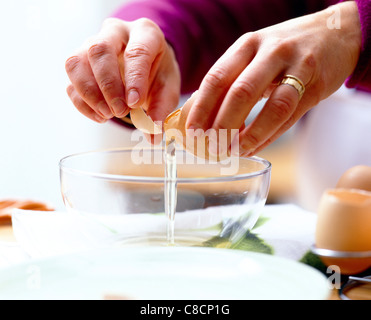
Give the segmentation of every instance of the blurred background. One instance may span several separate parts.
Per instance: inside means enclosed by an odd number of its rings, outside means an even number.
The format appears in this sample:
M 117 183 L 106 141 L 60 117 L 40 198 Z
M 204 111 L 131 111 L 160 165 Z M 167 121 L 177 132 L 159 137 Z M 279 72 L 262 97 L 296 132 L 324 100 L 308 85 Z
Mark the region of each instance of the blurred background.
M 103 132 L 116 129 L 115 125 L 101 126 L 90 121 L 77 112 L 69 100 L 66 91 L 68 80 L 64 67 L 65 61 L 88 37 L 98 32 L 104 18 L 110 15 L 124 0 L 17 0 L 17 1 L 0 1 L 0 31 L 1 37 L 0 68 L 1 72 L 0 83 L 1 100 L 0 105 L 1 114 L 0 119 L 0 198 L 25 198 L 46 201 L 59 208 L 63 207 L 59 186 L 59 178 L 58 163 L 61 158 L 72 153 L 81 152 L 99 148 L 106 143 Z M 114 143 L 120 147 L 121 142 L 119 136 Z M 119 134 L 123 131 L 118 128 Z
M 61 158 L 70 154 L 103 148 L 120 147 L 129 145 L 129 130 L 112 123 L 99 125 L 87 119 L 77 112 L 68 98 L 65 90 L 68 80 L 64 67 L 65 61 L 87 38 L 99 31 L 102 21 L 126 0 L 19 0 L 0 2 L 0 29 L 1 37 L 0 68 L 1 72 L 0 85 L 1 98 L 0 107 L 0 200 L 6 198 L 24 198 L 48 202 L 57 209 L 64 210 L 60 192 L 58 163 Z M 259 154 L 273 163 L 271 192 L 269 198 L 269 203 L 293 202 L 315 212 L 318 199 L 323 189 L 334 185 L 342 172 L 352 165 L 363 163 L 371 165 L 371 129 L 371 101 L 369 95 L 342 88 L 339 92 L 326 101 L 273 145 Z

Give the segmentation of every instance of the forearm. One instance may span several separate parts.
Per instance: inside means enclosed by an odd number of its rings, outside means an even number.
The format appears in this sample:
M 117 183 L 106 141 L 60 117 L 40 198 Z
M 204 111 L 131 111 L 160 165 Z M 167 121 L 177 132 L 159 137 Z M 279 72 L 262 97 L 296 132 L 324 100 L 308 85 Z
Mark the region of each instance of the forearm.
M 115 13 L 116 17 L 126 20 L 133 20 L 143 17 L 149 18 L 157 23 L 164 33 L 167 40 L 174 48 L 181 72 L 182 78 L 182 91 L 187 92 L 195 90 L 205 74 L 213 64 L 238 37 L 244 33 L 257 30 L 298 16 L 317 11 L 337 2 L 337 0 L 329 0 L 325 1 L 315 0 L 300 1 L 296 0 L 206 0 L 202 1 L 196 0 L 139 0 L 127 4 Z

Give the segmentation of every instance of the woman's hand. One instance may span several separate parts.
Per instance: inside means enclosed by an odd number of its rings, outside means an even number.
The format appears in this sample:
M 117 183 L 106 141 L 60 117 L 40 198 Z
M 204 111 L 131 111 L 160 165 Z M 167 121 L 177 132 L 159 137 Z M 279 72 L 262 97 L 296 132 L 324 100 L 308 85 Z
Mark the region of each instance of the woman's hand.
M 204 78 L 198 91 L 198 95 L 190 111 L 186 125 L 188 129 L 207 131 L 209 129 L 239 129 L 238 139 L 239 155 L 246 156 L 253 155 L 276 139 L 292 126 L 311 108 L 336 91 L 353 71 L 357 63 L 361 45 L 361 33 L 357 7 L 354 1 L 348 1 L 317 13 L 288 21 L 256 32 L 246 34 L 236 41 L 216 63 Z M 290 85 L 277 85 L 285 75 L 293 75 L 302 80 L 306 90 L 301 100 L 298 91 Z M 263 95 L 269 98 L 262 110 L 252 122 L 245 128 L 244 123 L 252 108 Z M 331 19 L 340 19 L 340 29 L 332 28 Z M 210 146 L 210 151 L 217 153 L 215 140 Z M 220 145 L 219 152 L 226 152 Z
M 67 89 L 68 95 L 78 110 L 87 117 L 99 123 L 105 122 L 109 119 L 115 117 L 121 118 L 127 115 L 132 107 L 144 107 L 153 121 L 162 121 L 178 104 L 180 92 L 180 75 L 177 63 L 172 49 L 167 43 L 162 32 L 156 24 L 147 19 L 140 19 L 133 22 L 128 22 L 113 18 L 109 18 L 105 21 L 99 34 L 87 41 L 77 53 L 66 60 L 66 70 L 71 82 Z

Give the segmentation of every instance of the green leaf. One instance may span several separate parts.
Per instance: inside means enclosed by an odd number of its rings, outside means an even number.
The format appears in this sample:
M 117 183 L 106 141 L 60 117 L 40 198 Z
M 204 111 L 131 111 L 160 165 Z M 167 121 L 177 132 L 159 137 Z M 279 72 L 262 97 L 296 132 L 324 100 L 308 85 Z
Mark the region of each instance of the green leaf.
M 237 243 L 233 244 L 230 242 L 228 238 L 224 238 L 222 237 L 216 236 L 204 242 L 203 242 L 202 246 L 207 247 L 221 248 L 225 248 L 239 250 L 256 252 L 268 254 L 273 254 L 274 252 L 273 248 L 267 244 L 260 238 L 255 234 L 248 231 Z
M 263 225 L 268 221 L 270 220 L 270 218 L 261 216 L 260 215 L 256 223 L 253 228 L 254 229 L 259 227 Z
M 231 247 L 233 249 L 263 253 L 268 254 L 273 254 L 274 252 L 273 248 L 271 246 L 264 242 L 264 240 L 260 238 L 255 234 L 250 232 L 248 232 L 241 240 Z
M 311 251 L 310 250 L 306 252 L 306 253 L 299 261 L 312 267 L 316 269 L 325 274 L 326 274 L 327 270 L 327 268 L 326 266 L 318 256 Z

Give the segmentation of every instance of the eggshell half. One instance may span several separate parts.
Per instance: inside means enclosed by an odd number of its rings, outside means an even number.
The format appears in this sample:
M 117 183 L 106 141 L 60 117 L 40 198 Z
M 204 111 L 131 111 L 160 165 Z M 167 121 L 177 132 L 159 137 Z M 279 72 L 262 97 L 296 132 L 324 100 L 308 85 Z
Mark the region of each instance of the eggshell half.
M 317 248 L 326 249 L 344 252 L 357 252 L 371 251 L 371 192 L 357 189 L 350 189 L 339 188 L 335 189 L 326 190 L 321 199 L 318 212 L 318 217 L 315 236 Z M 354 274 L 365 270 L 371 267 L 371 258 L 329 258 L 323 257 L 322 259 L 326 265 L 335 265 L 339 266 L 343 274 Z
M 189 134 L 187 134 L 186 125 L 186 121 L 191 108 L 195 100 L 197 95 L 197 90 L 186 102 L 181 108 L 175 111 L 169 115 L 166 119 L 164 123 L 164 127 L 165 135 L 167 140 L 173 139 L 187 151 L 196 156 L 207 160 L 216 162 L 226 160 L 228 157 L 227 151 L 226 153 L 213 154 L 209 152 L 209 136 L 214 133 L 212 131 L 206 132 L 202 132 L 199 136 L 194 135 L 193 137 Z
M 39 202 L 31 200 L 24 199 L 24 200 L 5 199 L 0 201 L 0 224 L 5 223 L 11 223 L 11 218 L 13 209 L 18 209 L 34 211 L 54 211 L 54 209 L 49 205 L 47 203 Z
M 145 112 L 142 108 L 135 108 L 130 111 L 130 117 L 132 122 L 135 127 L 145 133 L 150 134 L 154 134 L 154 135 L 163 133 L 162 132 L 162 127 L 160 124 L 156 124 Z

